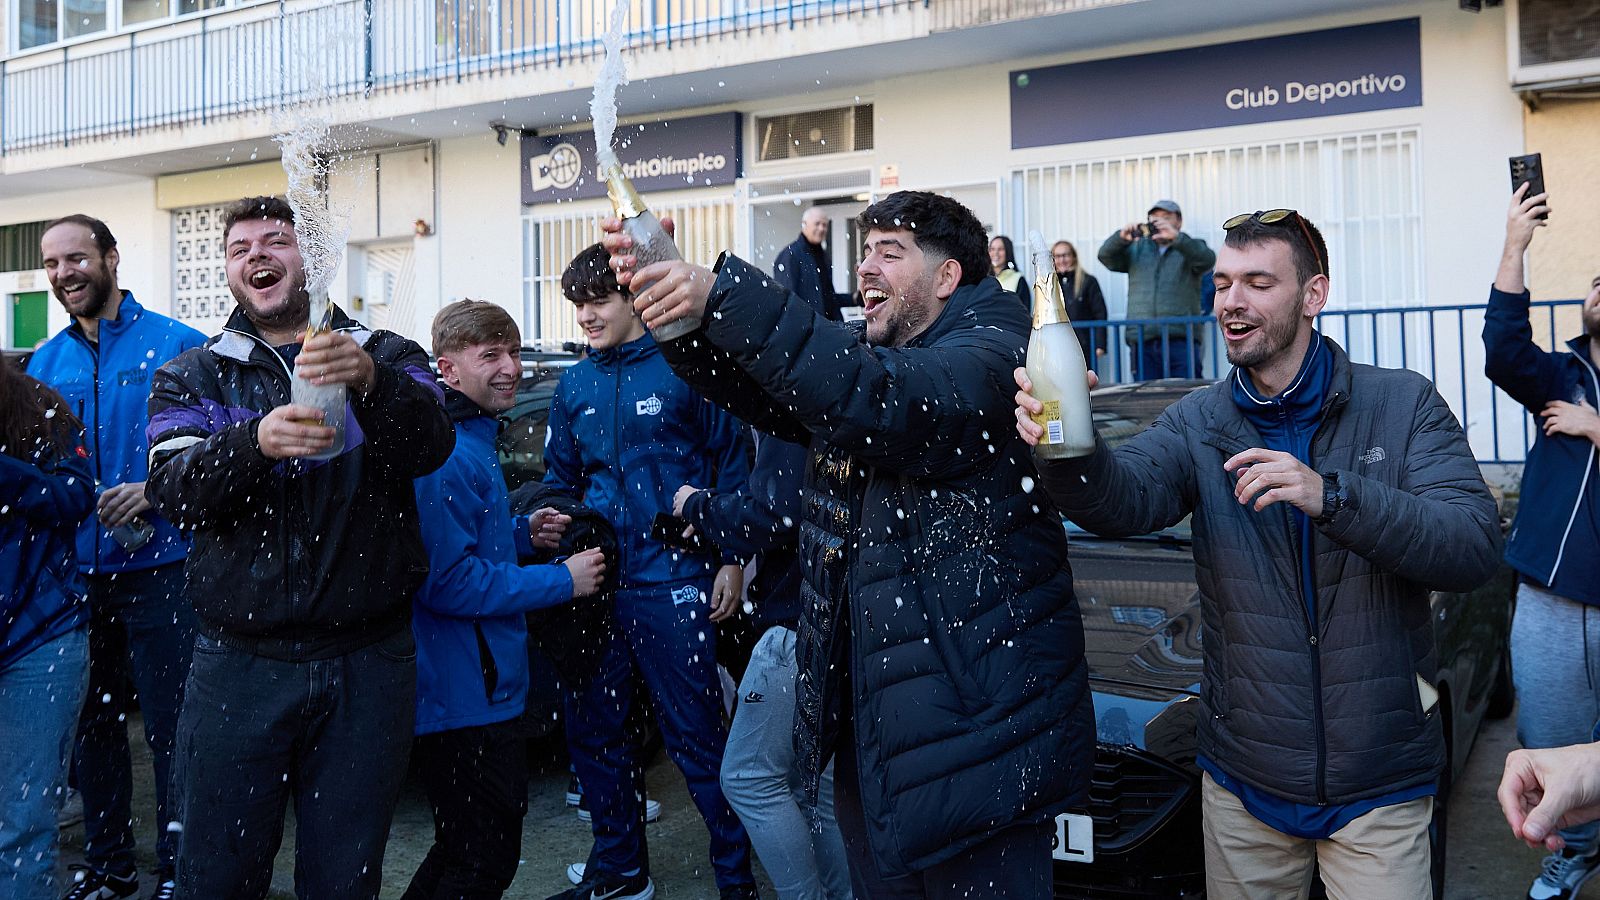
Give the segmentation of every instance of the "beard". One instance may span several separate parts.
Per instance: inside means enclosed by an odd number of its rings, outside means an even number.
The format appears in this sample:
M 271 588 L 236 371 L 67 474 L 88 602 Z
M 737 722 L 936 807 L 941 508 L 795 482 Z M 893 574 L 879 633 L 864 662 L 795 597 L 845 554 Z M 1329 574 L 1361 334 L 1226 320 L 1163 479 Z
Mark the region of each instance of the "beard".
M 869 324 L 866 335 L 867 342 L 875 346 L 888 347 L 902 346 L 921 332 L 933 318 L 933 304 L 932 285 L 918 285 L 916 292 L 906 292 L 894 301 L 894 307 L 879 325 Z
M 306 275 L 301 271 L 291 275 L 291 290 L 281 305 L 275 310 L 261 309 L 253 305 L 244 289 L 230 282 L 229 287 L 239 306 L 258 329 L 265 328 L 280 331 L 307 324 L 309 319 L 309 294 L 306 288 Z
M 1587 307 L 1583 310 L 1582 317 L 1585 332 L 1591 339 L 1600 340 L 1600 304 Z
M 53 293 L 69 314 L 76 318 L 88 319 L 98 318 L 117 293 L 111 273 L 103 259 L 85 271 L 87 287 L 76 300 L 68 299 L 60 288 L 52 288 Z
M 1227 358 L 1230 364 L 1243 369 L 1252 369 L 1260 366 L 1292 347 L 1298 330 L 1298 316 L 1291 314 L 1280 318 L 1269 317 L 1258 323 L 1255 339 L 1242 344 L 1228 343 L 1226 349 Z

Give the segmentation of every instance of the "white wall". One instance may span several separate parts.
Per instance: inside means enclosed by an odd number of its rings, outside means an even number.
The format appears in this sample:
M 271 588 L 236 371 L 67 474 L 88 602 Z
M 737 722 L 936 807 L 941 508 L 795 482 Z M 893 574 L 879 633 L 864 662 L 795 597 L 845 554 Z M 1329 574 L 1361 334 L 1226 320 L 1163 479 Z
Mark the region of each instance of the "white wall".
M 418 279 L 419 322 L 431 322 L 432 315 L 445 303 L 466 298 L 494 301 L 520 317 L 522 302 L 523 259 L 520 190 L 520 148 L 514 135 L 502 148 L 491 134 L 444 141 L 438 145 L 439 207 L 436 236 L 418 245 L 420 254 L 426 244 L 437 260 L 431 283 L 425 283 L 419 267 Z

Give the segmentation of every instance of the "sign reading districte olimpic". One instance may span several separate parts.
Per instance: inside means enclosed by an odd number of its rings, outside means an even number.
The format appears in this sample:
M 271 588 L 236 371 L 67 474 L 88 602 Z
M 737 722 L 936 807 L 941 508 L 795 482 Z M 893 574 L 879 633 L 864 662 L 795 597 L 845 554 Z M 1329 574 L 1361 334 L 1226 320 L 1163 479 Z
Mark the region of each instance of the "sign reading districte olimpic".
M 742 115 L 733 112 L 617 126 L 615 146 L 625 174 L 642 193 L 731 184 L 741 175 Z M 523 205 L 602 197 L 606 194 L 605 184 L 595 176 L 595 135 L 591 131 L 563 134 L 521 136 Z
M 1013 72 L 1010 85 L 1012 144 L 1014 149 L 1415 106 L 1422 105 L 1419 18 L 1401 20 Z

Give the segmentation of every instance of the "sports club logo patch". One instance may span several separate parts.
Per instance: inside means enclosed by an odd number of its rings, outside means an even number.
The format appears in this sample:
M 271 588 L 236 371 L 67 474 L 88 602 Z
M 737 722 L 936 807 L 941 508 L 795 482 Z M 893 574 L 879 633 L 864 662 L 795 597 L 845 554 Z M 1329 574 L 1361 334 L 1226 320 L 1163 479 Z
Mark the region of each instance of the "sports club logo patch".
M 674 606 L 696 602 L 700 599 L 701 593 L 699 589 L 692 585 L 687 585 L 673 589 L 671 593 Z
M 636 402 L 636 414 L 642 416 L 646 415 L 653 416 L 659 415 L 663 408 L 663 401 L 656 395 L 652 394 L 650 397 Z

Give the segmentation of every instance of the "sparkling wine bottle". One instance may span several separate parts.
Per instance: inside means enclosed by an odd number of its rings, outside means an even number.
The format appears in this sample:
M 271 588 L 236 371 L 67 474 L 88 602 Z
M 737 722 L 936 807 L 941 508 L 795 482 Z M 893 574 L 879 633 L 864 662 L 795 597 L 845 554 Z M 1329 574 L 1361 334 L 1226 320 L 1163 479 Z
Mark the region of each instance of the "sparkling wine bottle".
M 336 429 L 333 444 L 326 450 L 303 457 L 309 459 L 331 459 L 343 452 L 346 438 L 347 387 L 342 384 L 315 384 L 301 375 L 298 367 L 291 367 L 291 403 L 320 409 L 323 413 L 322 421 L 304 420 L 303 424 L 324 425 Z M 332 306 L 325 294 L 311 298 L 310 321 L 302 342 L 331 330 Z
M 1094 450 L 1095 442 L 1087 380 L 1087 368 L 1081 346 L 1066 312 L 1059 280 L 1051 267 L 1042 237 L 1035 231 L 1030 235 L 1033 246 L 1034 270 L 1033 326 L 1027 351 L 1026 369 L 1033 386 L 1033 394 L 1044 406 L 1043 412 L 1033 415 L 1033 420 L 1044 428 L 1044 433 L 1034 451 L 1044 460 L 1086 456 Z
M 607 192 L 617 216 L 622 220 L 624 232 L 634 241 L 633 253 L 638 269 L 657 262 L 681 259 L 676 245 L 663 228 L 655 215 L 648 210 L 639 194 L 619 166 L 612 165 L 606 168 L 602 174 L 607 186 Z M 657 341 L 673 340 L 697 330 L 701 324 L 700 318 L 687 317 L 672 321 L 650 330 Z M 629 287 L 634 294 L 642 292 L 651 283 L 634 281 Z

